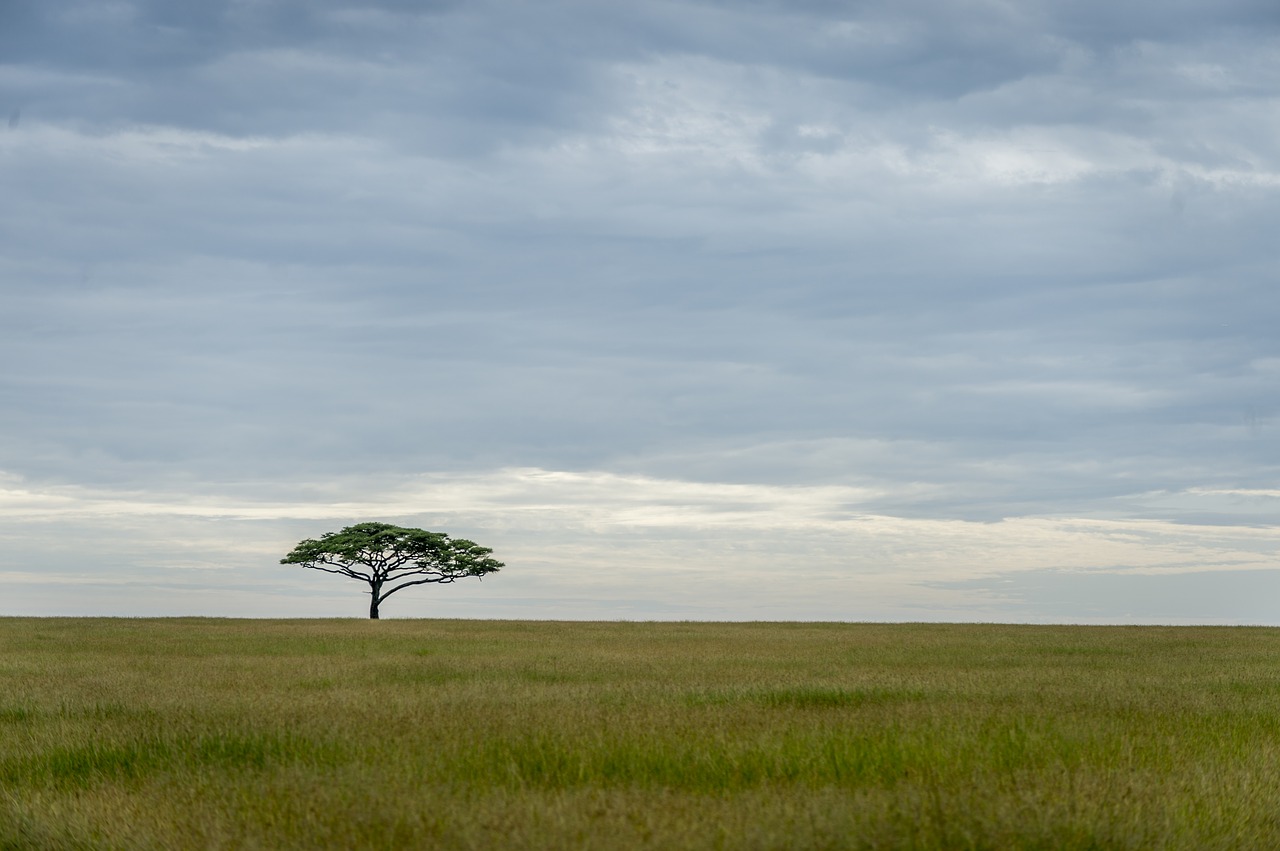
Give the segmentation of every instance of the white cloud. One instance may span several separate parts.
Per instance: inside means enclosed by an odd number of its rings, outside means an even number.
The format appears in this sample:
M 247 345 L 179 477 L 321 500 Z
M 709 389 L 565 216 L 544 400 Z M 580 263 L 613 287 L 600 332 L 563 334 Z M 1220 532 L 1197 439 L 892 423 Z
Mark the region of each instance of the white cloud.
M 797 487 L 700 482 L 600 473 L 507 469 L 484 474 L 426 475 L 395 480 L 328 482 L 300 501 L 238 499 L 175 493 L 160 501 L 154 495 L 64 487 L 35 492 L 9 476 L 0 495 L 0 530 L 11 553 L 37 548 L 43 535 L 78 526 L 84 549 L 65 543 L 59 560 L 74 564 L 96 556 L 119 565 L 111 583 L 162 584 L 229 570 L 233 583 L 306 584 L 272 567 L 294 537 L 311 537 L 363 519 L 388 519 L 471 536 L 495 548 L 510 568 L 473 602 L 479 613 L 497 608 L 526 617 L 547 617 L 546 595 L 572 587 L 591 593 L 574 608 L 575 617 L 610 617 L 614 606 L 626 605 L 635 617 L 687 616 L 687 588 L 715 585 L 720 603 L 703 602 L 709 617 L 761 617 L 781 605 L 789 617 L 822 611 L 825 617 L 874 617 L 864 602 L 871 599 L 898 616 L 961 617 L 968 607 L 994 604 L 960 588 L 946 592 L 934 587 L 1046 570 L 1157 576 L 1213 571 L 1274 570 L 1280 528 L 1200 526 L 1149 520 L 1025 517 L 987 523 L 885 516 L 860 510 L 874 492 L 849 486 Z M 10 569 L 10 581 L 30 585 L 37 573 Z M 778 597 L 758 589 L 775 586 L 788 589 Z M 89 579 L 81 569 L 60 574 Z

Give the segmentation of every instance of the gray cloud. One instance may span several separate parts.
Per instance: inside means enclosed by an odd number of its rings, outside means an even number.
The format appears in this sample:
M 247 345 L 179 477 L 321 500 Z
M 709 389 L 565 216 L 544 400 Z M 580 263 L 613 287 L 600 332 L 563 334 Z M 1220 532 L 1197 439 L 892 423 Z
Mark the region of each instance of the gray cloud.
M 0 8 L 0 113 L 12 116 L 0 139 L 0 363 L 0 470 L 36 489 L 79 486 L 163 493 L 311 494 L 326 480 L 520 468 L 652 476 L 668 481 L 867 488 L 860 511 L 939 522 L 1045 516 L 1129 517 L 1251 527 L 1258 513 L 1178 494 L 1275 488 L 1279 302 L 1274 293 L 1280 160 L 1274 123 L 1278 19 L 1268 4 L 935 4 L 594 4 L 12 3 Z

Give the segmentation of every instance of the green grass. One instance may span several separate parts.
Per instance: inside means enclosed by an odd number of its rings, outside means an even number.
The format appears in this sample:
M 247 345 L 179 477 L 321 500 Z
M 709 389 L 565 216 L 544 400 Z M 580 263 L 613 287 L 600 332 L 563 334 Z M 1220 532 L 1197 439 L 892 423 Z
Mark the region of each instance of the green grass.
M 438 621 L 251 621 L 184 619 L 0 619 L 0 849 L 149 848 L 987 849 L 1280 848 L 1280 630 L 1256 628 L 1052 627 L 973 625 L 594 623 Z

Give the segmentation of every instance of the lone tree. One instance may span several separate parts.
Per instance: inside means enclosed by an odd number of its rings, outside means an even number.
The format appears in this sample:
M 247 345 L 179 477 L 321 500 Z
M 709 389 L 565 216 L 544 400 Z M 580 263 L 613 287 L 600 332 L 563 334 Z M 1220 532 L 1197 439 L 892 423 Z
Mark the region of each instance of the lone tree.
M 493 551 L 464 539 L 452 539 L 446 534 L 373 522 L 348 526 L 338 532 L 324 534 L 319 540 L 308 539 L 299 543 L 281 562 L 341 575 L 369 583 L 371 597 L 369 618 L 379 619 L 379 604 L 392 594 L 406 587 L 429 583 L 452 583 L 458 579 L 497 572 L 504 564 L 488 556 Z

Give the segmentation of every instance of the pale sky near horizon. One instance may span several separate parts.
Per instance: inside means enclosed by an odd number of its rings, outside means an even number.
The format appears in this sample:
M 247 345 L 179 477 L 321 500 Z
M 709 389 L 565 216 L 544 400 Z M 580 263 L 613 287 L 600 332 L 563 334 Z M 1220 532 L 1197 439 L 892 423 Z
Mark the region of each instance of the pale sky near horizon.
M 485 581 L 410 589 L 384 603 L 384 617 L 1225 623 L 1280 623 L 1280 8 L 1272 0 L 785 2 L 343 2 L 339 0 L 9 0 L 0 3 L 0 615 L 363 616 L 367 604 L 357 583 L 277 563 L 298 540 L 370 519 L 436 529 L 489 545 L 508 568 Z

